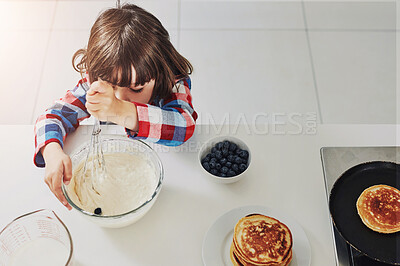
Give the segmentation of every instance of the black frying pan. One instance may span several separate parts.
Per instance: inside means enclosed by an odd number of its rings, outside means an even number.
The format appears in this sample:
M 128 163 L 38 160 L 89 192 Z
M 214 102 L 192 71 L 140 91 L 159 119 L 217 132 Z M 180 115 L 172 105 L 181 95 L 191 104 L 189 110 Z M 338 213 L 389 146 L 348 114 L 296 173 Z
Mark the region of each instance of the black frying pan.
M 369 162 L 354 166 L 345 172 L 335 183 L 331 191 L 329 202 L 330 213 L 334 224 L 340 234 L 352 247 L 371 258 L 381 262 L 397 265 L 400 265 L 400 232 L 389 234 L 384 234 L 373 231 L 364 225 L 357 212 L 356 202 L 360 194 L 367 188 L 374 185 L 385 184 L 400 189 L 400 165 L 389 162 Z

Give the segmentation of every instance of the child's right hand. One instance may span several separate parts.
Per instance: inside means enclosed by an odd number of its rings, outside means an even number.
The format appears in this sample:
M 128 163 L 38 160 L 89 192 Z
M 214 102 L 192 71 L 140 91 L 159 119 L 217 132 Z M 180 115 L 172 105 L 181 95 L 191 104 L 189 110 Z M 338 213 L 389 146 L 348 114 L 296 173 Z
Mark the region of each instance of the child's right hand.
M 56 142 L 51 142 L 41 149 L 45 162 L 45 175 L 44 182 L 48 185 L 50 189 L 60 202 L 70 210 L 72 209 L 65 198 L 63 194 L 61 189 L 61 185 L 63 181 L 67 185 L 70 181 L 72 177 L 72 163 L 70 157 L 66 154 L 65 154 L 60 145 Z

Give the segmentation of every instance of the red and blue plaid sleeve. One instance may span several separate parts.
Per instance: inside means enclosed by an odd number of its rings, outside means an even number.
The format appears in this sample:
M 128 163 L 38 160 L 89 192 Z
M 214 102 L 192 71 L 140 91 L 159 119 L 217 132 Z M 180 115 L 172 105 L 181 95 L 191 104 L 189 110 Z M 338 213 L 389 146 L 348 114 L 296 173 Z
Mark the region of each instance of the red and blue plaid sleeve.
M 192 99 L 190 91 L 191 87 L 191 82 L 190 78 L 178 80 L 173 89 L 171 97 L 160 101 L 157 106 L 148 104 L 135 103 L 137 109 L 139 128 L 140 129 L 136 132 L 126 129 L 128 137 L 136 139 L 141 139 L 168 146 L 177 146 L 182 144 L 192 136 L 195 128 L 195 122 L 197 118 L 197 114 L 194 110 L 192 103 Z
M 73 132 L 78 126 L 80 121 L 90 116 L 85 107 L 86 99 L 86 91 L 82 84 L 86 83 L 86 79 L 82 79 L 73 90 L 69 90 L 64 97 L 57 101 L 41 115 L 37 119 L 34 129 L 35 133 L 35 145 L 34 164 L 39 167 L 44 167 L 45 165 L 44 159 L 40 151 L 41 148 L 51 142 L 58 142 L 63 148 L 63 143 L 68 133 Z

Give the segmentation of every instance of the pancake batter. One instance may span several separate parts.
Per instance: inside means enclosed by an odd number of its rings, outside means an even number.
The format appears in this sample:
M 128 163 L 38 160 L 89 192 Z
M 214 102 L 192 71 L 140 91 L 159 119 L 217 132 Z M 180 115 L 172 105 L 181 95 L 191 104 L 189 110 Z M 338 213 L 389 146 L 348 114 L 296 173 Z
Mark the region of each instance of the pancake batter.
M 157 185 L 157 178 L 155 168 L 147 159 L 140 156 L 127 153 L 110 153 L 104 155 L 107 174 L 105 179 L 93 180 L 91 173 L 90 164 L 88 164 L 88 168 L 84 177 L 83 171 L 85 160 L 82 161 L 78 166 L 74 168 L 73 176 L 70 183 L 67 187 L 67 192 L 72 201 L 83 210 L 93 213 L 96 208 L 101 208 L 102 215 L 116 215 L 128 212 L 138 207 L 151 197 Z

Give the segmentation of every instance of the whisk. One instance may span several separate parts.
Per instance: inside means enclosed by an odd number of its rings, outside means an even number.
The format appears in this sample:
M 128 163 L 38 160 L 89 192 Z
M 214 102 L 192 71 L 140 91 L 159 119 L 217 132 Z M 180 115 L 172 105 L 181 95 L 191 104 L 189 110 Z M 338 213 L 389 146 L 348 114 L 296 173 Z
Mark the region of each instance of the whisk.
M 96 117 L 91 137 L 91 140 L 88 153 L 85 162 L 83 172 L 84 177 L 90 176 L 92 181 L 92 187 L 95 192 L 99 194 L 98 190 L 96 188 L 99 184 L 105 180 L 107 176 L 105 163 L 104 156 L 102 149 L 102 144 L 100 134 L 101 130 L 99 121 Z M 85 83 L 81 83 L 86 91 L 90 90 L 89 89 L 88 85 Z

